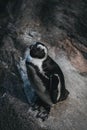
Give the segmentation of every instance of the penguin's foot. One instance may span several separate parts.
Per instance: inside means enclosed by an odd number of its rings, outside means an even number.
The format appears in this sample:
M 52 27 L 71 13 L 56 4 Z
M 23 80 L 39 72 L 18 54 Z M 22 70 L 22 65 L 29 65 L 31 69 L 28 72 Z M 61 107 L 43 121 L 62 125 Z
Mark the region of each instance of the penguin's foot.
M 33 112 L 35 112 L 35 117 L 41 119 L 43 121 L 44 121 L 48 118 L 50 110 L 50 106 L 44 103 L 43 104 L 41 100 L 41 102 L 39 101 L 33 105 L 31 109 L 32 109 Z
M 38 118 L 42 119 L 42 121 L 45 121 L 48 117 L 49 113 L 44 107 L 40 107 L 40 108 L 36 116 Z

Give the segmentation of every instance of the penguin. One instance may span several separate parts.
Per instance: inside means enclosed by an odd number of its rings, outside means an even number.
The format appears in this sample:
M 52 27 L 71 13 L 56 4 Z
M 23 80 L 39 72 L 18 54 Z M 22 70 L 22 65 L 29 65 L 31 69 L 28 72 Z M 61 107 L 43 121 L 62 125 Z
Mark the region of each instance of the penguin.
M 35 42 L 35 43 L 30 45 L 28 50 L 28 54 L 26 58 L 26 65 L 28 77 L 30 81 L 31 85 L 35 91 L 42 101 L 51 106 L 57 103 L 57 102 L 65 100 L 68 96 L 69 92 L 65 87 L 65 82 L 64 75 L 61 69 L 57 63 L 48 55 L 48 49 L 43 43 L 39 42 Z

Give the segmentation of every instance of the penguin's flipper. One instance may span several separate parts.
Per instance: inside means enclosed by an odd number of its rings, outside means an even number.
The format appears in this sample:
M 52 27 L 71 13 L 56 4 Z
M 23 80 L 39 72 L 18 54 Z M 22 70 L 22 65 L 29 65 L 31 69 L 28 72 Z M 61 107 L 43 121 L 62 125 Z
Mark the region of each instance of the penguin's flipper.
M 50 95 L 51 99 L 54 104 L 57 102 L 58 93 L 58 89 L 59 79 L 57 75 L 58 74 L 54 74 L 50 76 Z

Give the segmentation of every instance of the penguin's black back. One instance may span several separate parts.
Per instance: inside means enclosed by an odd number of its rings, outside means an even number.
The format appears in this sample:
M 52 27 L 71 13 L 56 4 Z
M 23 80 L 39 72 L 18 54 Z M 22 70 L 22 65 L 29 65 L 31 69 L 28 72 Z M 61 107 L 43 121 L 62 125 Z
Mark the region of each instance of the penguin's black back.
M 65 89 L 65 84 L 64 75 L 62 71 L 56 62 L 55 62 L 49 55 L 45 61 L 44 61 L 42 66 L 45 73 L 48 77 L 51 75 L 55 74 L 59 74 L 57 75 L 59 76 L 62 87 L 63 88 L 62 91 Z
M 53 74 L 57 74 L 61 77 L 64 78 L 63 72 L 62 71 L 56 62 L 55 62 L 49 55 L 45 61 L 44 60 L 42 65 L 44 72 L 45 70 L 46 75 L 48 76 Z

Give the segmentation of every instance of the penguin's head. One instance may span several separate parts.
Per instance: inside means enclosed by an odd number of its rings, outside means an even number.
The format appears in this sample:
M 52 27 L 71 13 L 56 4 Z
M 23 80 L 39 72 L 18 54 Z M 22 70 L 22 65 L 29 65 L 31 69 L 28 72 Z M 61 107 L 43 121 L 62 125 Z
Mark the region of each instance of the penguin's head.
M 30 51 L 30 56 L 33 58 L 42 59 L 46 59 L 48 52 L 47 48 L 44 44 L 40 42 L 36 42 L 35 44 L 31 44 L 29 47 Z

